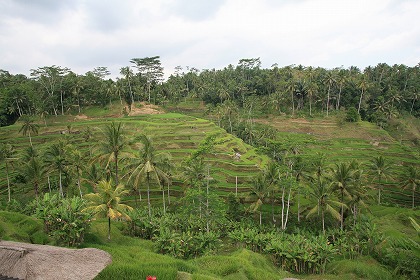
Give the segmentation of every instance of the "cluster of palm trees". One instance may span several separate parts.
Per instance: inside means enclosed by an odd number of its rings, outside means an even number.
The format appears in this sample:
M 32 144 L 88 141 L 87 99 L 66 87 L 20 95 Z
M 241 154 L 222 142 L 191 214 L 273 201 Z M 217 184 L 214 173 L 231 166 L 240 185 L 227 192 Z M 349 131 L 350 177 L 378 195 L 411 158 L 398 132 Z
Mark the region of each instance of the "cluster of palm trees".
M 297 221 L 301 220 L 299 215 L 306 212 L 306 218 L 318 217 L 322 225 L 322 229 L 325 234 L 325 227 L 326 215 L 330 215 L 333 219 L 338 221 L 342 230 L 345 225 L 345 219 L 351 214 L 355 224 L 362 208 L 366 208 L 366 203 L 372 196 L 372 190 L 376 190 L 378 194 L 377 204 L 381 204 L 381 192 L 385 184 L 389 183 L 393 178 L 395 173 L 390 163 L 382 156 L 375 157 L 365 164 L 361 164 L 356 161 L 336 163 L 332 166 L 326 166 L 325 155 L 319 153 L 316 159 L 305 164 L 292 164 L 287 167 L 273 163 L 269 164 L 265 170 L 255 178 L 251 187 L 251 194 L 255 198 L 249 208 L 253 212 L 258 211 L 260 224 L 262 224 L 262 205 L 269 202 L 278 204 L 281 218 L 281 228 L 286 230 L 291 201 L 297 205 Z M 411 190 L 412 196 L 412 208 L 415 208 L 415 196 L 419 181 L 418 167 L 409 164 L 396 182 L 402 188 Z M 299 198 L 304 194 L 311 202 L 301 209 Z M 272 209 L 272 218 L 274 223 L 276 222 L 274 206 Z

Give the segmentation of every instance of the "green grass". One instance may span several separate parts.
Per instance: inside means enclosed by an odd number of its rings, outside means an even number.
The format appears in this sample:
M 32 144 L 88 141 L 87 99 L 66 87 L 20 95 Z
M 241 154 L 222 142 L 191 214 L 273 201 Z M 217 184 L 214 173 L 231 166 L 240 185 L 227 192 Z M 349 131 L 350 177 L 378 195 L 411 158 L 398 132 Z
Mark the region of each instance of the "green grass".
M 47 234 L 45 234 L 43 230 L 43 226 L 42 222 L 34 218 L 21 214 L 13 212 L 0 211 L 0 239 L 7 240 L 16 240 L 25 242 L 29 243 L 42 244 L 46 244 L 51 242 Z

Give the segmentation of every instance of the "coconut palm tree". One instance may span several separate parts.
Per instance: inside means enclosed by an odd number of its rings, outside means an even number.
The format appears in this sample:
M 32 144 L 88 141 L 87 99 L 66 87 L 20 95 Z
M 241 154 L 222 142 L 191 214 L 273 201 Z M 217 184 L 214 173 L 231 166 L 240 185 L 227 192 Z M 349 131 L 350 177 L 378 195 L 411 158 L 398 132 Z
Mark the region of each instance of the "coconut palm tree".
M 145 135 L 141 135 L 140 138 L 142 145 L 139 151 L 138 157 L 129 159 L 132 161 L 127 166 L 130 171 L 124 176 L 129 175 L 128 180 L 133 180 L 134 186 L 135 184 L 140 194 L 140 182 L 145 181 L 147 185 L 148 209 L 149 213 L 149 217 L 151 217 L 150 188 L 150 183 L 153 181 L 159 185 L 163 192 L 163 203 L 165 203 L 164 193 L 164 189 L 161 184 L 161 181 L 169 182 L 169 175 L 165 172 L 170 164 L 170 155 L 167 153 L 157 153 L 154 147 L 151 139 Z
M 23 116 L 22 117 L 23 123 L 21 128 L 20 128 L 19 132 L 23 132 L 21 133 L 26 136 L 27 135 L 29 136 L 30 144 L 32 147 L 31 133 L 36 135 L 37 134 L 38 134 L 39 125 L 34 123 L 33 119 L 26 115 L 25 115 Z
M 353 172 L 351 168 L 350 164 L 342 163 L 338 163 L 340 164 L 335 164 L 335 168 L 332 168 L 331 181 L 332 186 L 334 191 L 339 191 L 340 195 L 341 209 L 341 217 L 340 222 L 341 230 L 343 230 L 344 212 L 344 197 L 351 199 L 352 187 L 351 183 Z
M 251 204 L 250 208 L 252 212 L 256 212 L 259 208 L 259 224 L 262 225 L 262 213 L 261 208 L 264 202 L 264 200 L 271 190 L 266 177 L 261 173 L 254 179 L 252 184 L 251 187 L 251 195 L 255 195 L 256 197 L 256 201 L 252 204 Z
M 359 83 L 358 86 L 361 91 L 360 97 L 358 105 L 358 113 L 360 114 L 361 105 L 365 91 L 368 89 L 369 85 L 367 78 L 364 75 L 362 79 Z
M 39 194 L 39 187 L 45 177 L 45 169 L 39 157 L 34 157 L 29 160 L 30 161 L 24 162 L 23 168 L 23 172 L 25 179 L 26 177 L 27 182 L 30 182 L 33 186 L 36 199 L 38 200 Z
M 321 216 L 323 234 L 325 234 L 325 214 L 328 213 L 337 220 L 341 220 L 343 218 L 338 211 L 333 207 L 345 207 L 345 205 L 334 198 L 332 184 L 328 184 L 326 180 L 322 177 L 315 180 L 316 183 L 313 188 L 310 189 L 310 193 L 312 200 L 315 204 L 309 211 L 306 217 L 308 218 L 311 216 L 316 214 Z
M 124 195 L 128 194 L 128 191 L 124 189 L 124 185 L 118 184 L 115 188 L 110 181 L 103 180 L 98 183 L 96 187 L 98 193 L 92 193 L 84 195 L 83 197 L 89 201 L 88 207 L 87 207 L 82 211 L 92 211 L 96 217 L 104 217 L 108 218 L 108 240 L 112 239 L 111 238 L 111 220 L 120 219 L 132 220 L 126 212 L 134 210 L 131 207 L 125 204 L 121 203 L 121 200 Z
M 391 171 L 391 167 L 386 160 L 381 156 L 379 156 L 374 158 L 370 161 L 369 170 L 370 174 L 373 176 L 373 180 L 377 179 L 375 180 L 377 181 L 378 197 L 378 204 L 382 203 L 381 202 L 381 197 L 382 181 L 383 179 L 387 179 L 391 177 L 390 175 Z
M 209 177 L 207 173 L 208 167 L 207 169 L 205 164 L 203 156 L 199 155 L 195 155 L 197 156 L 192 156 L 183 162 L 181 167 L 182 169 L 182 177 L 187 187 L 184 191 L 184 195 L 186 195 L 190 192 L 188 188 L 193 189 L 197 192 L 198 196 L 199 213 L 200 219 L 202 216 L 202 204 L 203 194 L 202 189 L 205 185 L 205 179 Z
M 271 191 L 268 195 L 270 196 L 272 205 L 272 218 L 274 224 L 276 222 L 274 214 L 274 206 L 277 188 L 280 180 L 280 173 L 278 165 L 271 161 L 264 171 L 264 175 L 267 183 L 268 184 Z
M 4 144 L 2 143 L 0 147 L 0 161 L 4 161 L 5 163 L 6 170 L 6 174 L 8 190 L 8 202 L 12 201 L 11 200 L 11 192 L 9 174 L 9 163 L 17 159 L 15 158 L 16 152 L 14 148 L 11 144 Z
M 62 182 L 62 177 L 68 164 L 69 164 L 67 157 L 66 150 L 66 143 L 60 140 L 59 142 L 51 144 L 47 149 L 44 155 L 45 161 L 47 168 L 50 172 L 57 172 L 59 176 L 59 192 L 62 197 L 64 197 L 63 187 Z
M 411 165 L 410 165 L 405 168 L 405 171 L 402 178 L 402 186 L 405 190 L 407 188 L 411 189 L 412 193 L 412 207 L 414 210 L 415 206 L 415 193 L 417 188 L 420 183 L 420 174 L 417 168 Z
M 77 184 L 79 192 L 80 197 L 82 198 L 83 194 L 82 195 L 81 184 L 81 175 L 85 165 L 84 156 L 81 151 L 72 146 L 68 146 L 67 151 L 67 152 L 69 159 L 69 164 L 77 175 Z
M 327 97 L 326 110 L 327 116 L 328 118 L 329 113 L 329 109 L 330 97 L 331 87 L 332 87 L 335 82 L 336 84 L 335 73 L 332 71 L 328 71 L 325 76 L 323 80 L 328 86 Z
M 99 144 L 100 152 L 99 159 L 106 159 L 106 164 L 105 169 L 109 168 L 112 161 L 114 163 L 115 177 L 114 175 L 115 184 L 118 185 L 119 183 L 119 156 L 123 151 L 126 145 L 125 139 L 123 134 L 124 130 L 123 126 L 121 122 L 117 123 L 113 122 L 106 126 L 103 134 L 103 140 Z

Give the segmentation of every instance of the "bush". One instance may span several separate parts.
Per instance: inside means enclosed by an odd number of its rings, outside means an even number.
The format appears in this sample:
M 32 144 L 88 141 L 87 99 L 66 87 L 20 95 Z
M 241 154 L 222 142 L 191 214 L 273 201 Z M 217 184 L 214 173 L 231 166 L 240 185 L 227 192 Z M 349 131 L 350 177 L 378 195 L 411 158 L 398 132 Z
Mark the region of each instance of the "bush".
M 43 199 L 36 203 L 35 216 L 43 220 L 45 228 L 44 229 L 58 244 L 62 244 L 68 246 L 79 246 L 83 241 L 85 232 L 88 230 L 91 220 L 93 214 L 84 212 L 81 211 L 86 207 L 86 201 L 78 197 L 64 199 L 60 199 L 57 195 L 50 196 L 48 193 L 44 195 Z
M 157 251 L 162 254 L 167 254 L 177 258 L 187 259 L 194 258 L 201 256 L 214 251 L 219 248 L 221 244 L 220 237 L 217 233 L 211 232 L 201 232 L 195 233 L 190 231 L 182 232 L 181 234 L 176 232 L 172 232 L 167 229 L 161 230 L 160 234 L 155 238 Z
M 356 122 L 360 121 L 360 116 L 356 108 L 352 107 L 351 107 L 347 110 L 346 117 L 346 121 L 351 122 Z

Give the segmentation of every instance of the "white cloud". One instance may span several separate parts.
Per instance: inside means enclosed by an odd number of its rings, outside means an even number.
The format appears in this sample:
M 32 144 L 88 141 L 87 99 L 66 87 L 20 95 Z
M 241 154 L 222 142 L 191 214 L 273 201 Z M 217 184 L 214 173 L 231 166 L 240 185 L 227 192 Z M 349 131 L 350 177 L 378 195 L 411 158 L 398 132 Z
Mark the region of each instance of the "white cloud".
M 3 0 L 0 5 L 0 67 L 13 73 L 28 73 L 31 68 L 54 64 L 70 67 L 74 72 L 83 73 L 98 66 L 108 66 L 116 77 L 120 67 L 128 65 L 131 58 L 160 55 L 165 70 L 169 73 L 178 65 L 202 68 L 218 68 L 237 63 L 241 58 L 260 57 L 265 68 L 275 63 L 280 65 L 299 64 L 325 67 L 329 68 L 354 65 L 362 68 L 382 62 L 390 63 L 404 63 L 411 66 L 418 64 L 420 40 L 420 27 L 416 24 L 420 8 L 420 1 L 410 0 L 339 0 L 302 0 L 298 1 L 252 0 L 219 0 L 215 1 L 199 0 L 192 1 L 182 0 L 103 1 L 95 0 L 54 1 L 50 0 L 36 1 L 19 1 Z

